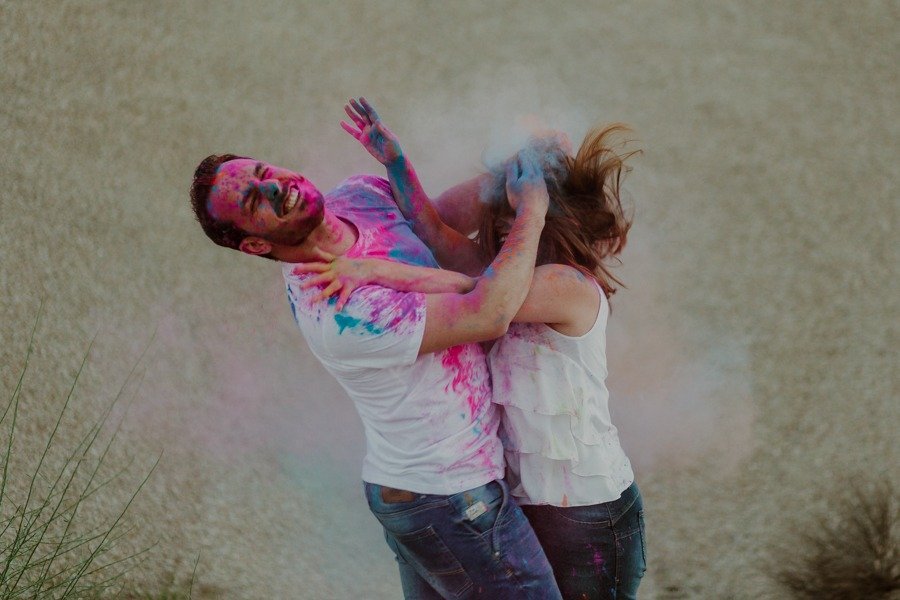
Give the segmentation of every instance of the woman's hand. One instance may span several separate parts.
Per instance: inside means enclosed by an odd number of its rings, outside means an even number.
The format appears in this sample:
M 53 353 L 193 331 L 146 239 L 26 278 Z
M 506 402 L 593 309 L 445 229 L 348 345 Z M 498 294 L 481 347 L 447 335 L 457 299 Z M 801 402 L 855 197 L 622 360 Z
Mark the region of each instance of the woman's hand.
M 521 152 L 507 164 L 506 179 L 507 200 L 517 215 L 524 209 L 529 209 L 545 216 L 549 207 L 549 197 L 541 166 L 530 153 Z
M 336 310 L 340 312 L 354 290 L 372 282 L 375 276 L 375 265 L 364 259 L 350 259 L 342 257 L 338 257 L 317 249 L 318 261 L 297 264 L 293 270 L 296 273 L 318 273 L 299 284 L 301 288 L 306 289 L 319 286 L 325 286 L 314 300 L 323 301 L 338 293 L 336 304 Z
M 341 121 L 342 128 L 359 141 L 373 157 L 385 166 L 389 166 L 402 157 L 403 153 L 397 138 L 383 123 L 372 105 L 367 102 L 365 98 L 361 97 L 357 100 L 352 98 L 344 108 L 354 125 Z

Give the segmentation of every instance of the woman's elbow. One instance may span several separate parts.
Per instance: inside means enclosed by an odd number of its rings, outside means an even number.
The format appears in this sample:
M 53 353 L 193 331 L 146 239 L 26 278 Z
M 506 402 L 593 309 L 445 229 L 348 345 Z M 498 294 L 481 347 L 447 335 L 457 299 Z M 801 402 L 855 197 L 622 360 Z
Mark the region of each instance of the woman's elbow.
M 502 303 L 488 298 L 484 291 L 477 286 L 474 290 L 465 296 L 469 315 L 473 317 L 475 326 L 484 340 L 495 339 L 505 335 L 517 311 L 507 309 Z
M 495 339 L 504 336 L 507 332 L 510 324 L 510 320 L 502 320 L 492 324 L 486 333 L 487 336 L 484 341 Z
M 490 337 L 485 339 L 495 339 L 504 336 L 507 332 L 512 321 L 515 315 L 513 313 L 507 314 L 503 312 L 499 313 L 485 325 L 487 333 Z

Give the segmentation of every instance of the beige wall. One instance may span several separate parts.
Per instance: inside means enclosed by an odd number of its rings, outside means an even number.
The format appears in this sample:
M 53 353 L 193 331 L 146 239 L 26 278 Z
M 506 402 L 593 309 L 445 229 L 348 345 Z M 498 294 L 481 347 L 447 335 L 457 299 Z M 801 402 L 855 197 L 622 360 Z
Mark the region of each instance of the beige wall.
M 358 475 L 363 450 L 361 427 L 342 390 L 313 362 L 290 318 L 276 266 L 213 247 L 192 220 L 186 192 L 194 165 L 210 152 L 234 151 L 294 167 L 327 189 L 349 173 L 380 169 L 338 126 L 345 98 L 362 93 L 375 102 L 434 192 L 475 172 L 485 148 L 496 154 L 514 145 L 525 123 L 537 120 L 580 136 L 593 121 L 627 121 L 644 151 L 628 181 L 637 219 L 620 274 L 630 287 L 616 296 L 610 336 L 611 386 L 623 443 L 635 459 L 647 506 L 650 568 L 644 589 L 647 598 L 758 598 L 769 586 L 760 568 L 796 518 L 827 507 L 827 493 L 842 476 L 880 477 L 899 457 L 891 439 L 897 424 L 898 223 L 897 4 L 893 2 L 574 2 L 570 3 L 458 2 L 8 2 L 0 3 L 0 290 L 0 390 L 7 399 L 15 386 L 41 297 L 45 302 L 15 443 L 25 465 L 41 444 L 91 337 L 98 336 L 62 436 L 70 444 L 112 398 L 156 330 L 131 399 L 113 461 L 136 460 L 130 474 L 102 497 L 99 508 L 114 509 L 163 449 L 162 461 L 130 514 L 139 527 L 135 544 L 159 541 L 132 581 L 147 588 L 188 578 L 198 552 L 197 582 L 212 596 L 227 598 L 396 598 L 399 588 L 392 558 L 363 502 Z

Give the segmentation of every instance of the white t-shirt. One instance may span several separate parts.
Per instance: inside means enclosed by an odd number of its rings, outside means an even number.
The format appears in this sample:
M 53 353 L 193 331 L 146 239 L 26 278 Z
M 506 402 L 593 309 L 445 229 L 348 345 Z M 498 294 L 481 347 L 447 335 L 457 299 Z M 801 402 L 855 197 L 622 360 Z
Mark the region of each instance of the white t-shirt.
M 615 500 L 635 480 L 631 464 L 621 447 L 615 426 L 611 422 L 608 406 L 609 394 L 605 384 L 607 372 L 605 330 L 609 312 L 608 300 L 598 286 L 601 302 L 596 320 L 590 331 L 581 336 L 566 336 L 542 323 L 513 323 L 505 336 L 496 342 L 489 355 L 495 403 L 503 405 L 504 411 L 501 433 L 506 452 L 508 480 L 513 494 L 521 504 L 548 504 L 558 506 L 585 506 Z
M 425 324 L 425 295 L 401 292 L 378 286 L 366 286 L 356 289 L 340 313 L 335 311 L 333 299 L 327 302 L 313 302 L 318 289 L 302 290 L 299 284 L 309 274 L 293 273 L 293 265 L 284 263 L 283 272 L 294 317 L 311 350 L 352 398 L 365 429 L 367 448 L 362 475 L 367 482 L 423 493 L 449 495 L 479 486 L 504 476 L 503 450 L 498 437 L 499 411 L 491 402 L 491 385 L 484 352 L 478 344 L 466 344 L 418 357 Z M 354 176 L 324 196 L 327 209 L 356 226 L 360 236 L 345 256 L 384 258 L 419 266 L 438 267 L 430 251 L 414 234 L 394 202 L 388 181 L 374 176 Z

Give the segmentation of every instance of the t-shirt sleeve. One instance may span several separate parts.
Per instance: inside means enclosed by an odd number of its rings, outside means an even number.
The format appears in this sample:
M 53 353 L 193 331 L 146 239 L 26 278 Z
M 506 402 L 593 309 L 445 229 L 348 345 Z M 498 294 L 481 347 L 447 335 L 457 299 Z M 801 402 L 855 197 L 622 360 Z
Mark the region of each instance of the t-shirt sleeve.
M 322 359 L 337 367 L 382 368 L 410 365 L 416 360 L 424 333 L 425 321 L 425 297 L 422 293 L 402 292 L 378 286 L 365 286 L 355 290 L 340 312 L 335 311 L 335 297 L 325 301 L 314 301 L 319 289 L 301 289 L 302 277 L 291 276 L 286 278 L 288 296 L 296 319 L 312 351 Z
M 394 202 L 393 192 L 389 180 L 381 176 L 369 174 L 362 174 L 352 176 L 346 180 L 345 184 L 352 186 L 362 185 L 368 187 L 392 203 Z

